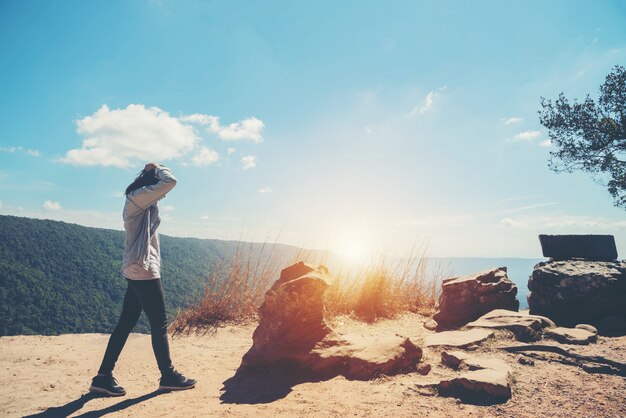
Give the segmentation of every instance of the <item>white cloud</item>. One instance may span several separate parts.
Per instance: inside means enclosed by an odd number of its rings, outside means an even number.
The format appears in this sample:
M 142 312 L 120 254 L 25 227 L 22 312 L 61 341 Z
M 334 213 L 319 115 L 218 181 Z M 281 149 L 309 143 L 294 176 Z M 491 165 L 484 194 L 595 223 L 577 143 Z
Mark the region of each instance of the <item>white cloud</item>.
M 519 124 L 523 121 L 523 119 L 519 117 L 512 117 L 508 118 L 505 118 L 501 119 L 501 121 L 504 125 L 508 125 Z
M 542 141 L 538 144 L 542 147 L 551 147 L 552 145 L 552 141 L 549 139 L 547 139 Z
M 24 152 L 29 155 L 34 157 L 38 157 L 42 154 L 37 150 L 31 149 L 30 148 L 26 149 L 24 147 L 20 146 L 9 146 L 7 147 L 0 147 L 0 152 L 14 153 L 19 152 Z
M 167 212 L 171 212 L 175 210 L 175 207 L 171 205 L 165 205 L 160 207 L 161 210 Z
M 263 138 L 261 134 L 265 126 L 262 121 L 254 117 L 246 119 L 239 122 L 230 124 L 225 127 L 218 127 L 215 131 L 221 139 L 229 141 L 236 141 L 244 139 L 250 140 L 256 143 L 262 142 Z
M 263 142 L 262 132 L 265 126 L 264 122 L 254 117 L 251 117 L 225 126 L 220 124 L 220 118 L 215 116 L 202 114 L 192 114 L 181 118 L 181 121 L 193 123 L 207 126 L 207 131 L 217 134 L 220 139 L 227 141 L 249 140 L 256 143 Z
M 38 150 L 34 150 L 29 148 L 29 149 L 26 150 L 26 153 L 31 156 L 35 157 L 39 157 L 41 155 L 39 151 Z
M 258 189 L 258 193 L 264 194 L 271 193 L 272 191 L 272 189 L 268 187 L 265 187 Z
M 525 223 L 509 218 L 505 218 L 500 221 L 503 226 L 511 228 L 519 228 L 524 227 L 527 225 Z
M 210 219 L 209 215 L 203 215 L 199 218 L 202 220 L 206 220 Z
M 62 209 L 62 208 L 59 202 L 54 202 L 50 200 L 46 200 L 43 204 L 43 209 L 49 211 L 57 211 Z
M 513 137 L 512 141 L 514 142 L 523 141 L 530 141 L 540 136 L 542 134 L 538 131 L 532 131 L 528 130 L 519 133 Z
M 193 163 L 198 166 L 204 166 L 212 164 L 219 160 L 219 154 L 215 151 L 207 147 L 201 147 L 200 151 L 192 159 Z
M 430 91 L 426 97 L 423 104 L 419 109 L 419 113 L 422 114 L 425 112 L 432 106 L 433 100 L 435 93 L 434 91 Z
M 231 155 L 235 153 L 236 151 L 236 149 L 231 147 L 232 148 L 228 148 L 227 151 L 228 155 Z
M 215 116 L 207 115 L 203 114 L 199 114 L 194 114 L 181 117 L 180 119 L 182 122 L 186 122 L 198 124 L 203 125 L 208 125 L 218 123 L 219 118 Z
M 415 106 L 411 112 L 410 111 L 410 116 L 415 116 L 419 114 L 422 114 L 429 110 L 432 106 L 435 98 L 439 96 L 439 93 L 446 90 L 447 86 L 443 86 L 435 90 L 431 90 L 426 96 L 421 106 Z
M 546 203 L 542 203 L 527 205 L 515 208 L 508 209 L 495 212 L 496 213 L 511 213 L 529 210 L 545 207 L 553 206 L 559 204 L 556 202 L 548 202 Z
M 199 139 L 193 127 L 184 123 L 157 107 L 148 108 L 140 104 L 132 104 L 123 109 L 110 109 L 105 104 L 94 114 L 76 121 L 78 133 L 84 137 L 81 148 L 69 150 L 60 161 L 64 163 L 75 165 L 91 165 L 112 166 L 126 168 L 147 161 L 163 161 L 177 158 L 192 150 Z
M 243 170 L 247 170 L 256 167 L 256 158 L 257 157 L 249 155 L 251 156 L 245 156 L 241 158 L 240 163 L 241 166 Z

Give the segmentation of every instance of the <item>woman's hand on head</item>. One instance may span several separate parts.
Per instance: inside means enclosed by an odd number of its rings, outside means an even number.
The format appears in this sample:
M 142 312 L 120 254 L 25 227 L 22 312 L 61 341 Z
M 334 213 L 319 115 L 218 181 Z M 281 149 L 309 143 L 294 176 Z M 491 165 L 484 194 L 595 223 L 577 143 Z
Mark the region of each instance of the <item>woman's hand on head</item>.
M 161 165 L 157 163 L 147 163 L 144 168 L 144 171 L 147 172 L 155 169 Z

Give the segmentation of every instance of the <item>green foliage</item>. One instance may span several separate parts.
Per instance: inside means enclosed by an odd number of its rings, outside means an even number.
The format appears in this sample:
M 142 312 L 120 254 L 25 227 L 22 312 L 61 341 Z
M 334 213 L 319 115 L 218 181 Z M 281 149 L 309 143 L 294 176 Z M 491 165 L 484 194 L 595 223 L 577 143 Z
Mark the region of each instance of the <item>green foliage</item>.
M 91 228 L 62 222 L 5 216 L 0 216 L 0 335 L 80 333 L 89 332 L 111 332 L 117 323 L 127 283 L 120 273 L 124 234 L 120 231 Z M 197 302 L 202 295 L 210 272 L 231 264 L 240 242 L 169 237 L 161 235 L 162 277 L 168 315 L 172 318 L 178 310 Z M 136 332 L 149 332 L 148 322 L 144 313 L 135 329 Z M 257 250 L 258 244 L 249 244 L 251 251 Z
M 600 97 L 596 102 L 588 95 L 581 104 L 574 99 L 571 104 L 562 92 L 555 102 L 541 98 L 540 122 L 549 130 L 549 136 L 556 149 L 551 152 L 550 168 L 556 172 L 580 170 L 603 176 L 597 179 L 605 182 L 609 192 L 613 197 L 616 206 L 626 208 L 626 69 L 622 66 L 615 66 L 600 88 Z

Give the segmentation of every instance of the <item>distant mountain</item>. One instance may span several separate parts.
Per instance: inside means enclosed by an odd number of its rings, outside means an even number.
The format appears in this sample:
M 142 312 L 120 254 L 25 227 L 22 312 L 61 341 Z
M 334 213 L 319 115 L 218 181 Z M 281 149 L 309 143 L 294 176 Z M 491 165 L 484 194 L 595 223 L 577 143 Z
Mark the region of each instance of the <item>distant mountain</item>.
M 62 222 L 0 215 L 0 335 L 111 332 L 117 322 L 126 286 L 125 280 L 120 274 L 124 235 L 122 231 L 86 227 Z M 162 278 L 168 314 L 173 315 L 176 311 L 198 300 L 206 284 L 209 273 L 231 265 L 238 250 L 250 253 L 253 260 L 269 257 L 271 245 L 244 242 L 172 237 L 161 235 L 162 259 Z M 279 265 L 287 265 L 301 251 L 298 247 L 276 244 L 274 252 L 280 256 Z M 135 331 L 146 333 L 149 329 L 147 319 L 143 314 Z
M 124 235 L 122 231 L 86 227 L 62 222 L 0 215 L 0 335 L 111 332 L 117 321 L 126 287 L 125 279 L 120 274 Z M 321 251 L 310 251 L 287 245 L 172 237 L 161 235 L 163 265 L 162 276 L 168 314 L 173 316 L 177 310 L 197 301 L 202 294 L 209 274 L 228 270 L 238 254 L 245 253 L 253 266 L 264 266 L 269 258 L 280 269 L 306 254 L 311 262 L 324 260 L 333 272 L 339 264 L 337 256 Z M 508 266 L 509 276 L 519 286 L 521 307 L 526 307 L 527 279 L 538 260 L 513 258 L 430 258 L 429 270 L 440 268 L 451 275 L 463 275 L 498 266 Z M 149 332 L 148 321 L 143 315 L 135 330 L 139 332 Z

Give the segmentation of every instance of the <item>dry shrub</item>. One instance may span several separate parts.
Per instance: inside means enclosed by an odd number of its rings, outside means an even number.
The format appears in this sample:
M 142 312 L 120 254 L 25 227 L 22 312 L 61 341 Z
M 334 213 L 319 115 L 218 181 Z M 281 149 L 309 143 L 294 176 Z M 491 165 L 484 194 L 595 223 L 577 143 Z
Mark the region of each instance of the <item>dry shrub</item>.
M 284 266 L 279 253 L 275 250 L 276 244 L 264 244 L 259 253 L 253 252 L 252 247 L 239 246 L 231 263 L 223 263 L 215 268 L 209 275 L 208 283 L 204 290 L 204 294 L 200 302 L 185 309 L 179 311 L 170 328 L 174 335 L 185 334 L 192 332 L 203 334 L 214 332 L 220 327 L 229 324 L 242 324 L 250 322 L 256 319 L 258 308 L 263 301 L 263 297 Z
M 203 297 L 199 303 L 180 311 L 170 327 L 174 334 L 203 333 L 212 332 L 227 324 L 242 324 L 256 320 L 258 309 L 263 302 L 265 293 L 279 276 L 280 270 L 297 261 L 304 261 L 314 265 L 328 262 L 331 272 L 335 271 L 332 282 L 325 293 L 325 303 L 327 314 L 331 317 L 338 315 L 352 315 L 356 318 L 372 323 L 380 318 L 392 318 L 402 313 L 409 312 L 432 314 L 437 296 L 438 284 L 446 273 L 444 268 L 429 268 L 425 248 L 394 264 L 381 257 L 365 267 L 355 268 L 337 260 L 328 260 L 328 253 L 299 251 L 293 258 L 277 252 L 274 245 L 268 244 L 269 254 L 263 245 L 260 255 L 253 254 L 252 248 L 239 247 L 232 263 L 221 265 L 211 273 Z
M 380 318 L 393 318 L 403 313 L 411 312 L 429 315 L 433 312 L 437 296 L 438 284 L 447 273 L 446 269 L 439 266 L 428 266 L 429 260 L 423 247 L 421 250 L 394 264 L 383 257 L 368 266 L 356 271 L 345 270 L 338 274 L 326 293 L 326 309 L 331 316 L 340 315 L 351 315 L 367 322 L 373 322 Z

